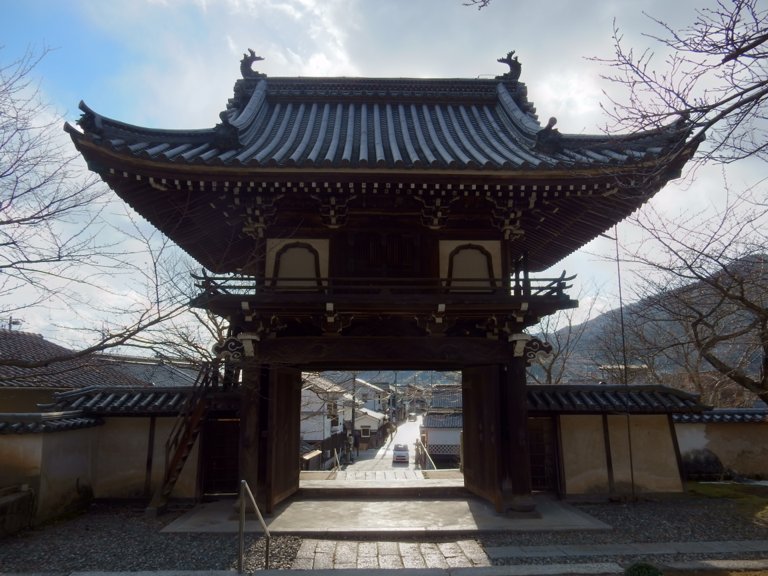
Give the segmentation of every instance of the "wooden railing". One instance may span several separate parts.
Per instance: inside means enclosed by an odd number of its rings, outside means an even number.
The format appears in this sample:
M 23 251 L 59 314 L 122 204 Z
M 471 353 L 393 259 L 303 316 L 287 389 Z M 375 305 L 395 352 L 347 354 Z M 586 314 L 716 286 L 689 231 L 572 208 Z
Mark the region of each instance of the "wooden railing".
M 381 277 L 329 278 L 318 277 L 296 278 L 273 278 L 261 279 L 245 276 L 223 276 L 193 275 L 198 287 L 207 295 L 235 295 L 239 296 L 299 293 L 309 294 L 318 293 L 328 296 L 341 295 L 345 296 L 364 295 L 368 296 L 407 295 L 427 296 L 432 295 L 480 295 L 501 297 L 546 298 L 567 298 L 565 291 L 570 288 L 575 275 L 566 276 L 564 271 L 558 278 L 530 278 L 526 275 L 516 274 L 507 278 L 402 278 Z

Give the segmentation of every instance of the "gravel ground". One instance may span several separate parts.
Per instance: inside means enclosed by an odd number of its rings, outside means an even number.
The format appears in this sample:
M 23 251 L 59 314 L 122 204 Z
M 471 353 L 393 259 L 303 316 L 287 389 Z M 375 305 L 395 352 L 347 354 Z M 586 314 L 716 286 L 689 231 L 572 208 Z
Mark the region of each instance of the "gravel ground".
M 160 533 L 161 529 L 179 516 L 184 511 L 172 511 L 155 518 L 145 517 L 145 508 L 122 504 L 95 504 L 87 512 L 73 518 L 53 523 L 0 540 L 0 572 L 132 571 L 151 570 L 236 570 L 239 544 L 237 534 L 201 534 Z M 270 568 L 289 569 L 301 542 L 301 538 L 286 536 L 273 536 L 270 543 Z M 258 535 L 246 534 L 244 568 L 250 572 L 264 567 L 265 539 Z
M 160 533 L 160 529 L 180 515 L 182 511 L 169 512 L 155 519 L 144 516 L 144 508 L 130 505 L 98 503 L 94 505 L 84 514 L 0 540 L 0 572 L 58 572 L 102 570 L 121 571 L 157 570 L 227 570 L 236 568 L 238 545 L 236 534 L 198 534 Z M 577 504 L 577 508 L 612 526 L 614 530 L 588 531 L 499 533 L 478 535 L 477 539 L 483 546 L 575 544 L 595 544 L 649 542 L 743 540 L 768 540 L 768 527 L 758 524 L 744 512 L 737 501 L 693 498 L 678 498 L 631 503 Z M 271 542 L 271 568 L 289 569 L 301 542 L 299 537 L 275 536 Z M 251 571 L 262 568 L 264 557 L 264 538 L 247 533 L 245 569 Z M 579 557 L 578 562 L 620 561 L 627 564 L 637 558 Z M 653 558 L 657 562 L 696 560 L 701 556 L 690 555 L 685 557 Z M 563 563 L 566 559 L 526 558 L 525 563 Z M 433 540 L 438 543 L 447 539 L 438 537 Z M 514 559 L 498 563 L 515 563 Z
M 768 525 L 759 522 L 746 513 L 739 500 L 701 498 L 682 495 L 678 497 L 623 503 L 577 504 L 576 508 L 612 526 L 612 530 L 588 531 L 500 533 L 480 536 L 478 540 L 484 547 L 499 546 L 578 545 L 603 544 L 764 540 L 768 539 Z M 617 562 L 625 566 L 637 561 L 648 561 L 656 565 L 705 559 L 733 559 L 731 554 L 688 554 L 684 555 L 654 556 L 646 559 L 640 556 L 580 557 L 571 561 L 586 562 Z M 522 562 L 527 564 L 543 564 L 568 562 L 564 557 L 543 558 L 525 558 Z M 740 553 L 738 559 L 762 559 L 764 554 Z M 515 559 L 501 559 L 494 564 L 511 564 L 522 563 Z

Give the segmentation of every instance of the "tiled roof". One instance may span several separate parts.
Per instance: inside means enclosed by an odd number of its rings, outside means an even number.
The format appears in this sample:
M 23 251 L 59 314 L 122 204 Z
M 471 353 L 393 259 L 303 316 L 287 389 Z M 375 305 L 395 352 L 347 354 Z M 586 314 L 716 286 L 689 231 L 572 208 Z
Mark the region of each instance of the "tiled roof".
M 498 79 L 264 78 L 239 80 L 227 109 L 219 115 L 223 123 L 209 130 L 160 130 L 137 127 L 101 116 L 80 103 L 84 114 L 79 123 L 90 140 L 111 151 L 141 159 L 177 164 L 265 168 L 290 167 L 301 169 L 360 168 L 455 170 L 536 170 L 563 167 L 595 167 L 616 166 L 656 157 L 686 135 L 682 130 L 655 131 L 630 137 L 563 135 L 555 147 L 542 146 L 539 134 L 544 130 L 527 99 L 524 83 Z M 76 140 L 83 138 L 74 128 L 68 128 Z
M 81 390 L 77 390 L 55 394 L 53 403 L 39 406 L 46 410 L 67 411 L 80 410 L 87 414 L 106 415 L 124 414 L 129 415 L 154 414 L 176 414 L 190 392 L 191 388 L 153 388 L 131 389 L 92 387 Z
M 0 365 L 0 387 L 69 388 L 80 388 L 97 385 L 106 386 L 148 386 L 148 383 L 116 369 L 96 356 L 85 357 L 53 362 L 49 365 L 32 368 L 27 368 L 11 365 Z M 73 351 L 48 341 L 40 335 L 19 331 L 0 329 L 0 359 L 9 359 L 43 363 L 51 359 L 72 357 Z
M 674 414 L 674 419 L 675 423 L 761 423 L 768 422 L 768 409 L 714 409 L 714 410 L 697 413 Z
M 198 376 L 200 368 L 187 363 L 173 361 L 161 358 L 130 357 L 113 355 L 99 355 L 101 359 L 111 367 L 131 377 L 156 387 L 174 387 L 193 386 Z
M 463 428 L 463 415 L 460 411 L 459 413 L 444 414 L 432 413 L 427 413 L 424 417 L 422 424 L 422 427 L 427 428 Z
M 660 386 L 612 386 L 600 385 L 590 386 L 561 385 L 557 386 L 527 386 L 528 412 L 587 413 L 626 412 L 639 414 L 646 413 L 650 414 L 703 411 L 706 407 L 699 403 L 696 396 L 671 388 Z
M 460 387 L 455 387 L 450 389 L 441 389 L 433 390 L 431 397 L 430 409 L 462 409 L 462 392 Z
M 31 414 L 0 414 L 0 434 L 23 434 L 57 432 L 91 427 L 103 424 L 102 419 L 84 416 L 78 412 L 61 413 Z
M 309 373 L 302 376 L 302 389 L 309 389 L 321 394 L 329 394 L 342 395 L 345 391 L 345 389 L 339 386 L 329 379 L 313 373 Z
M 700 412 L 706 409 L 693 395 L 670 388 L 659 386 L 527 386 L 528 410 L 533 413 L 583 413 L 626 412 L 644 414 Z M 93 387 L 87 389 L 56 393 L 54 403 L 40 406 L 45 410 L 66 411 L 80 410 L 91 415 L 125 414 L 175 414 L 189 393 L 190 388 L 168 389 L 116 389 Z M 358 408 L 358 412 L 368 413 L 377 418 L 385 415 L 364 408 Z M 430 413 L 426 416 L 450 416 Z

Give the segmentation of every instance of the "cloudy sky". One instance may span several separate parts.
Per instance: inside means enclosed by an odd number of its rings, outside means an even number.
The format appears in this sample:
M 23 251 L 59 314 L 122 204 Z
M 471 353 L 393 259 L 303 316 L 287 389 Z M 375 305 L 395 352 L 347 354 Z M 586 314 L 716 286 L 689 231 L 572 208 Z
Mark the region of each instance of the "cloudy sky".
M 71 122 L 77 120 L 80 99 L 103 115 L 139 125 L 167 128 L 205 128 L 215 126 L 239 75 L 239 60 L 249 47 L 266 59 L 255 67 L 270 76 L 491 77 L 507 71 L 496 59 L 514 49 L 522 64 L 522 77 L 541 120 L 556 116 L 561 133 L 596 133 L 605 121 L 599 107 L 604 92 L 614 88 L 600 77 L 609 71 L 590 57 L 611 57 L 614 21 L 621 30 L 626 43 L 641 50 L 654 44 L 643 34 L 660 32 L 646 13 L 675 26 L 691 22 L 696 8 L 710 0 L 599 0 L 495 0 L 484 11 L 462 5 L 466 0 L 40 0 L 4 1 L 0 23 L 0 61 L 7 62 L 30 49 L 53 49 L 36 70 L 46 99 Z M 602 300 L 616 301 L 616 265 L 595 255 L 612 255 L 613 243 L 599 239 L 555 268 L 579 274 L 583 301 L 599 286 Z M 657 196 L 653 204 L 670 214 L 718 201 L 721 178 L 714 172 L 685 185 L 670 185 Z M 632 233 L 620 226 L 619 237 Z

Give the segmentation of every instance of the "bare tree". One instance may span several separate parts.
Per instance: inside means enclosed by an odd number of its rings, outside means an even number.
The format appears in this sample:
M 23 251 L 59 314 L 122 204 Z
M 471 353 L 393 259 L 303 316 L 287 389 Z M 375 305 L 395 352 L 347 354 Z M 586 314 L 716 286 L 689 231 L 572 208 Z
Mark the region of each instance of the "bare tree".
M 676 29 L 656 17 L 647 16 L 660 32 L 646 35 L 664 55 L 661 62 L 652 48 L 638 50 L 627 46 L 619 26 L 615 23 L 613 34 L 615 54 L 611 59 L 592 59 L 612 67 L 612 72 L 603 77 L 623 89 L 603 107 L 611 119 L 608 130 L 636 131 L 664 126 L 681 117 L 692 123 L 695 128 L 694 139 L 702 139 L 706 132 L 707 140 L 699 149 L 699 159 L 726 163 L 753 156 L 768 160 L 768 6 L 759 0 L 716 0 L 711 7 L 696 9 L 691 25 Z
M 464 2 L 464 6 L 477 6 L 478 10 L 482 9 L 486 7 L 490 4 L 492 0 L 467 0 Z
M 707 370 L 715 371 L 768 402 L 768 233 L 768 206 L 762 196 L 755 197 L 748 191 L 730 200 L 720 215 L 702 219 L 698 214 L 674 223 L 650 209 L 637 216 L 638 222 L 650 237 L 628 255 L 628 259 L 641 266 L 642 281 L 640 285 L 642 327 L 648 342 L 656 341 L 656 352 L 681 357 L 681 350 L 693 348 Z M 676 327 L 664 337 L 658 336 L 662 320 Z M 702 372 L 700 361 L 688 352 L 691 371 Z M 652 324 L 656 332 L 648 332 Z
M 531 381 L 536 384 L 553 385 L 562 384 L 574 379 L 580 380 L 584 376 L 579 353 L 580 345 L 593 313 L 599 291 L 596 291 L 585 309 L 566 309 L 545 317 L 535 326 L 527 330 L 533 335 L 549 343 L 552 347 L 552 352 L 549 357 L 537 365 L 531 366 L 528 371 L 528 375 Z M 582 299 L 581 293 L 577 299 Z
M 0 358 L 0 366 L 38 367 L 124 345 L 147 329 L 177 317 L 187 310 L 188 296 L 175 290 L 172 269 L 162 268 L 175 251 L 166 238 L 139 232 L 135 222 L 128 221 L 125 229 L 111 223 L 122 205 L 114 200 L 106 187 L 88 173 L 61 129 L 63 122 L 42 99 L 32 77 L 36 66 L 46 54 L 45 50 L 38 53 L 30 51 L 7 64 L 0 63 L 0 315 L 8 317 L 34 313 L 44 307 L 53 316 L 67 316 L 69 328 L 79 329 L 75 351 L 46 359 Z
M 48 299 L 66 298 L 66 291 L 83 281 L 81 266 L 91 264 L 98 246 L 93 224 L 104 204 L 104 189 L 99 187 L 94 177 L 86 177 L 77 165 L 77 155 L 65 148 L 66 143 L 60 133 L 60 121 L 41 100 L 31 78 L 32 72 L 43 56 L 27 52 L 20 59 L 0 67 L 0 293 L 3 299 L 0 313 L 10 314 Z

